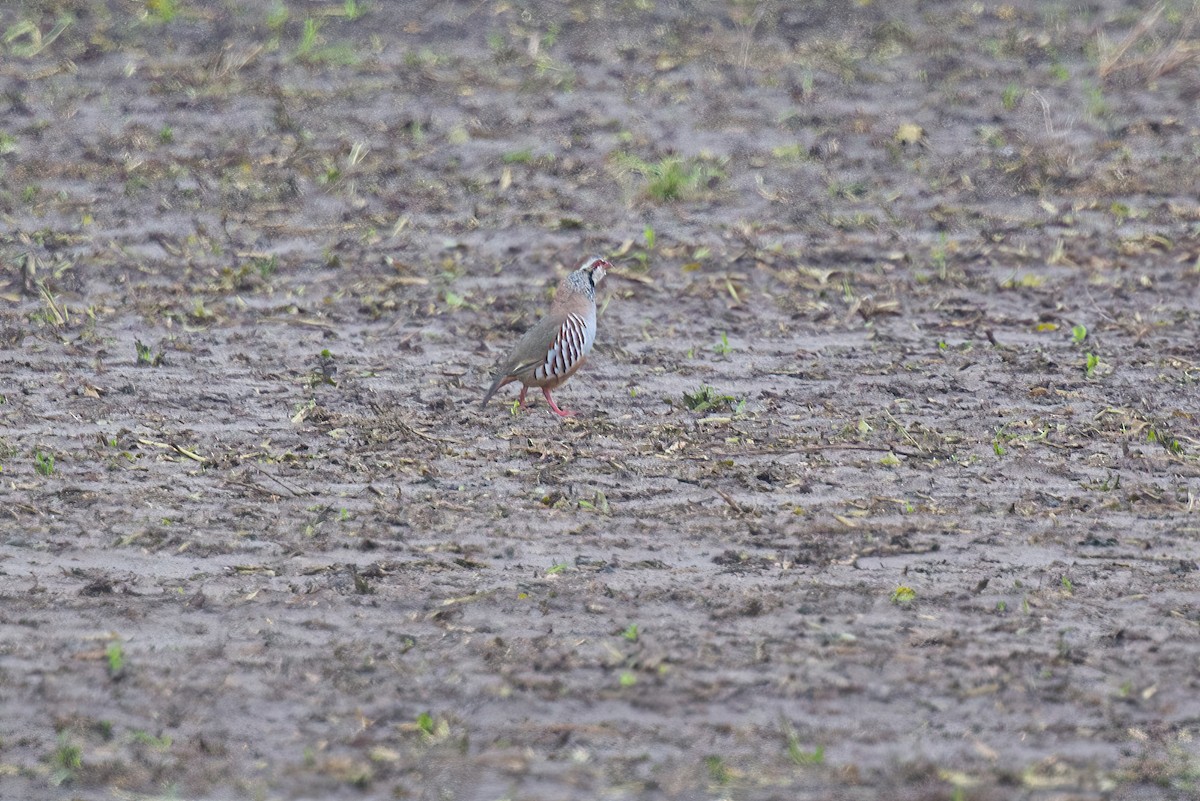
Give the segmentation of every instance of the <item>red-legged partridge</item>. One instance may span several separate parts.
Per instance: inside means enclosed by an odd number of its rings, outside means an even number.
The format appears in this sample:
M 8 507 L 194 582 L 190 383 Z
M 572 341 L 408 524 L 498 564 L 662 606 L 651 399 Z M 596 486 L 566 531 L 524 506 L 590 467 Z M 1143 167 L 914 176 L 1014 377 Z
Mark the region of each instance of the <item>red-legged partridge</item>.
M 575 413 L 558 408 L 549 391 L 565 382 L 585 361 L 593 346 L 596 333 L 596 288 L 612 265 L 603 259 L 592 257 L 583 260 L 561 281 L 548 315 L 526 332 L 505 359 L 498 364 L 494 379 L 483 400 L 483 406 L 504 385 L 516 381 L 522 382 L 519 404 L 523 408 L 528 387 L 540 387 L 553 412 L 565 417 Z

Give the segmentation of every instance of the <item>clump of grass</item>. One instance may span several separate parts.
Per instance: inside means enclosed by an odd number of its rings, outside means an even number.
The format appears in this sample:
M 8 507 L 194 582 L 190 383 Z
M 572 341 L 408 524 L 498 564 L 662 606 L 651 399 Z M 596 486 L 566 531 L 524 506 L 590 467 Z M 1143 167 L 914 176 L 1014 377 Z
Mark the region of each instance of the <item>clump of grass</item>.
M 505 164 L 526 164 L 533 161 L 533 153 L 531 149 L 527 148 L 521 150 L 511 151 L 502 155 L 502 162 Z
M 604 515 L 611 515 L 611 508 L 603 491 L 597 490 L 594 496 L 594 500 L 582 499 L 578 500 L 578 506 L 581 508 L 594 511 Z
M 352 46 L 344 42 L 322 45 L 319 33 L 321 25 L 316 19 L 309 17 L 305 21 L 300 40 L 294 53 L 295 60 L 312 65 L 325 65 L 346 66 L 356 64 L 360 60 Z
M 1024 93 L 1022 89 L 1015 84 L 1009 84 L 1003 91 L 1001 99 L 1003 107 L 1006 111 L 1011 111 L 1015 109 Z
M 296 59 L 305 60 L 311 56 L 317 46 L 320 23 L 311 17 L 305 20 L 303 31 L 295 53 Z
M 692 199 L 713 186 L 725 176 L 720 164 L 707 160 L 674 156 L 666 157 L 655 163 L 648 162 L 634 155 L 622 152 L 614 155 L 613 160 L 618 171 L 637 173 L 646 180 L 645 191 L 648 197 L 658 202 L 671 202 Z
M 250 262 L 253 267 L 264 280 L 270 278 L 278 270 L 278 258 L 274 255 L 264 256 L 253 257 Z
M 739 413 L 745 408 L 745 399 L 740 400 L 731 395 L 721 395 L 712 387 L 708 385 L 701 385 L 697 390 L 691 393 L 683 392 L 683 401 L 688 409 L 698 412 L 703 412 L 723 407 Z
M 1176 437 L 1168 431 L 1161 427 L 1149 427 L 1147 435 L 1147 440 L 1152 443 L 1159 443 L 1169 452 L 1176 455 L 1184 453 L 1184 447 Z
M 916 600 L 917 596 L 915 590 L 908 586 L 900 585 L 891 593 L 891 602 L 897 605 L 904 606 L 913 604 Z
M 157 751 L 164 752 L 168 751 L 173 743 L 173 738 L 169 735 L 154 736 L 143 730 L 135 730 L 130 733 L 130 737 L 133 742 L 145 745 Z
M 714 347 L 714 352 L 719 356 L 727 356 L 732 353 L 734 349 L 730 344 L 727 336 L 727 332 L 723 331 L 719 342 Z
M 449 736 L 450 732 L 449 722 L 443 718 L 435 718 L 428 712 L 423 712 L 418 715 L 414 726 L 423 739 L 429 742 L 438 742 L 446 740 Z
M 159 22 L 163 23 L 167 23 L 173 20 L 178 12 L 178 0 L 146 0 L 146 8 L 149 15 Z
M 786 741 L 787 751 L 790 760 L 797 766 L 819 765 L 824 763 L 824 749 L 823 745 L 818 745 L 811 751 L 806 751 L 801 747 L 798 735 L 788 720 L 781 719 Z
M 729 783 L 732 777 L 731 772 L 720 756 L 715 755 L 711 755 L 705 758 L 705 766 L 712 781 L 719 785 L 724 785 Z
M 156 354 L 150 346 L 146 345 L 139 340 L 135 339 L 136 359 L 136 366 L 141 367 L 159 367 L 163 362 L 164 356 L 161 351 Z
M 39 449 L 35 449 L 33 454 L 35 470 L 44 477 L 51 477 L 55 472 L 55 460 L 53 454 Z
M 82 750 L 80 746 L 73 742 L 68 732 L 61 732 L 58 736 L 56 747 L 50 756 L 50 763 L 52 768 L 51 783 L 56 786 L 71 782 L 75 778 L 82 767 Z
M 315 386 L 325 384 L 332 386 L 338 386 L 335 378 L 338 369 L 335 356 L 327 349 L 323 349 L 317 356 L 317 370 L 310 374 L 309 381 L 310 386 Z
M 115 679 L 122 675 L 125 664 L 125 658 L 123 646 L 120 640 L 115 640 L 106 647 L 106 658 L 110 676 Z
M 290 16 L 289 8 L 282 2 L 278 2 L 268 10 L 266 21 L 267 25 L 273 32 L 279 32 L 287 22 Z

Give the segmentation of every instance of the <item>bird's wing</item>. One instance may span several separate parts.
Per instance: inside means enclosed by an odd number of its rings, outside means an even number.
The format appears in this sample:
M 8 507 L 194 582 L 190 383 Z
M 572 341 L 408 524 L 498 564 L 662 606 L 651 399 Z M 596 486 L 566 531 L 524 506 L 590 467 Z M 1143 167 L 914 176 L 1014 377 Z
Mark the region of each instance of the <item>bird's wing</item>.
M 485 396 L 484 405 L 500 387 L 511 380 L 518 380 L 525 376 L 531 376 L 533 370 L 546 362 L 563 325 L 562 319 L 552 316 L 546 316 L 526 332 L 496 369 L 493 382 Z

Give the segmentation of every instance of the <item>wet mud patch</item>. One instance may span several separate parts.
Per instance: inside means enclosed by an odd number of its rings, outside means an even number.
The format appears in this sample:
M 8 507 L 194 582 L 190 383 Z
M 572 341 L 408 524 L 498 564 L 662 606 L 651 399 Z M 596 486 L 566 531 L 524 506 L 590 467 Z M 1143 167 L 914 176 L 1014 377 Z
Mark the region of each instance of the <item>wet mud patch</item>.
M 1036 4 L 615 4 L 126 5 L 28 2 L 2 12 L 0 147 L 0 797 L 491 798 L 1189 799 L 1200 781 L 1198 680 L 1196 342 L 1200 226 L 1195 9 L 1102 2 L 1067 10 Z M 603 292 L 598 349 L 560 396 L 580 417 L 561 422 L 541 402 L 513 415 L 511 393 L 478 407 L 493 361 L 545 308 L 563 270 L 592 251 L 618 264 Z

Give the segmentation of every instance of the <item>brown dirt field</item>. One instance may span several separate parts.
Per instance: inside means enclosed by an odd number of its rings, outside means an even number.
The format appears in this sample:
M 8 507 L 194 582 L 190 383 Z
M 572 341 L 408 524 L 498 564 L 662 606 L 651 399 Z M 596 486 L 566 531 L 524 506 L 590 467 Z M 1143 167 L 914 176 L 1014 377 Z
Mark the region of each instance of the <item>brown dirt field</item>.
M 0 799 L 820 799 L 1114 801 L 1200 798 L 1200 408 L 1200 8 L 1179 0 L 1150 13 L 1138 3 L 626 2 L 217 3 L 26 0 L 0 8 L 0 743 Z M 560 422 L 540 400 L 514 416 L 511 391 L 479 410 L 494 360 L 541 312 L 567 265 L 592 252 L 614 259 L 592 361 L 555 396 L 580 417 Z

